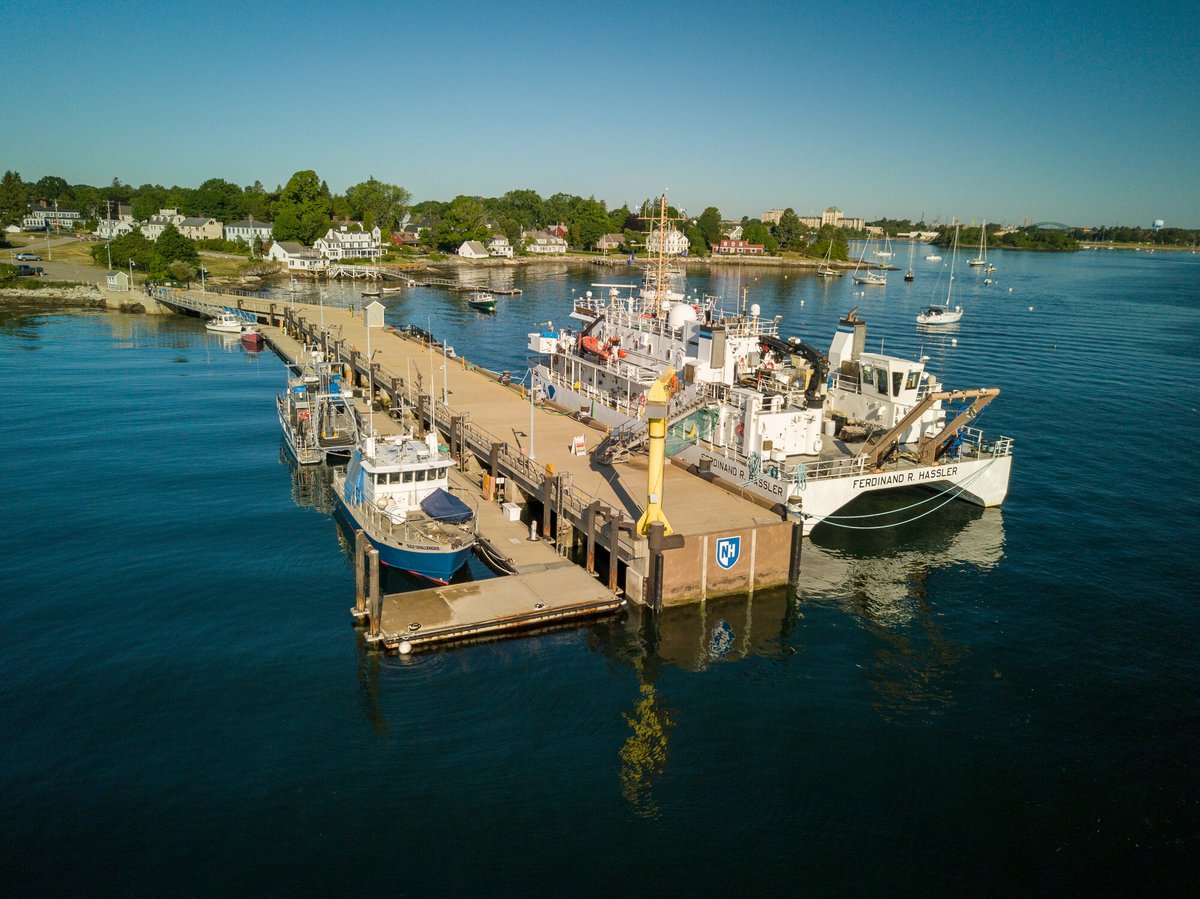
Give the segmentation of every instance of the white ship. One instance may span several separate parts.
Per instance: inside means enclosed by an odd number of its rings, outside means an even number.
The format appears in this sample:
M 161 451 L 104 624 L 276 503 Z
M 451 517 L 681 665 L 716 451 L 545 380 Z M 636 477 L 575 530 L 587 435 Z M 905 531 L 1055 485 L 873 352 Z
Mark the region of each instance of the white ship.
M 715 297 L 684 294 L 681 277 L 660 258 L 642 286 L 599 284 L 576 300 L 571 315 L 579 326 L 529 334 L 528 349 L 542 357 L 533 368 L 533 387 L 558 406 L 588 415 L 613 429 L 596 453 L 607 462 L 638 450 L 646 442 L 645 393 L 668 368 L 675 372 L 666 451 L 706 478 L 716 476 L 775 505 L 780 513 L 802 518 L 806 535 L 818 524 L 871 529 L 882 526 L 870 516 L 837 516 L 838 510 L 864 493 L 909 486 L 929 488 L 934 492 L 902 510 L 880 513 L 890 525 L 929 514 L 954 497 L 983 506 L 998 506 L 1006 496 L 1011 467 L 1012 439 L 988 436 L 968 423 L 1000 392 L 996 388 L 950 392 L 925 367 L 925 361 L 865 351 L 866 323 L 852 310 L 840 322 L 826 357 L 808 344 L 778 336 L 781 318 L 763 319 L 757 304 L 727 312 Z

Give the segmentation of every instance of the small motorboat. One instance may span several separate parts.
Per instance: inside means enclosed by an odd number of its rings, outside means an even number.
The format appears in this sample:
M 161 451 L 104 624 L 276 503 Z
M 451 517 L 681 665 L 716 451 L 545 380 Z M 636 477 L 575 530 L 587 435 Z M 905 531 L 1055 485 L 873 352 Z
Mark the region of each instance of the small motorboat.
M 916 317 L 916 323 L 924 325 L 942 325 L 955 323 L 959 321 L 963 314 L 963 310 L 959 305 L 952 308 L 947 306 L 934 304 L 921 310 Z
M 265 345 L 265 339 L 261 333 L 251 327 L 241 332 L 241 340 L 242 344 L 246 349 L 257 352 L 262 350 Z
M 925 255 L 925 259 L 928 261 L 942 261 L 943 256 L 935 254 Z
M 910 267 L 904 275 L 904 281 L 911 282 L 915 280 L 915 276 L 913 271 Z
M 467 302 L 470 307 L 483 312 L 495 314 L 496 309 L 496 299 L 489 293 L 480 291 L 473 294 Z
M 377 297 L 381 295 L 381 290 L 378 288 L 370 288 L 361 292 L 362 297 Z
M 206 330 L 219 333 L 228 333 L 237 334 L 241 332 L 246 324 L 244 319 L 230 312 L 226 311 L 219 314 L 205 323 Z

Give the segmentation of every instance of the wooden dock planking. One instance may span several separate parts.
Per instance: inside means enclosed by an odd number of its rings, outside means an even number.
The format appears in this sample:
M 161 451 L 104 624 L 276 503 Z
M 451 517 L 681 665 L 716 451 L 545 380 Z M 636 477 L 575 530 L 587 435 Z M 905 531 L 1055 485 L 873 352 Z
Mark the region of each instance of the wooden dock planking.
M 391 650 L 405 651 L 404 642 L 410 649 L 541 627 L 613 614 L 619 611 L 624 602 L 568 560 L 561 560 L 558 567 L 520 574 L 383 596 L 381 621 L 382 645 Z

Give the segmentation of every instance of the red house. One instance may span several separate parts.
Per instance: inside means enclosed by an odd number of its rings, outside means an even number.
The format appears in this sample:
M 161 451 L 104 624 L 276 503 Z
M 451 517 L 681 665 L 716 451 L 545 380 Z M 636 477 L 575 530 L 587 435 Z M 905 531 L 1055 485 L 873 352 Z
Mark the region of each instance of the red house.
M 765 251 L 764 245 L 752 244 L 744 240 L 733 240 L 726 238 L 713 245 L 712 252 L 719 255 L 763 255 Z

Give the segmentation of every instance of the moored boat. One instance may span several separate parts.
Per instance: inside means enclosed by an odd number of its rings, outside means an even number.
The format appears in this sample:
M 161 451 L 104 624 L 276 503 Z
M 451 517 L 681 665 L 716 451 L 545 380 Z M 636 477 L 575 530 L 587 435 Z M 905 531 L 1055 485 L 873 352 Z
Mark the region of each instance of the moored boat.
M 496 309 L 496 301 L 493 295 L 487 292 L 481 291 L 472 294 L 467 302 L 470 307 L 482 312 L 491 313 L 495 313 Z
M 241 342 L 246 349 L 256 352 L 262 350 L 265 345 L 265 340 L 262 333 L 252 328 L 248 328 L 241 333 Z
M 237 334 L 241 332 L 247 323 L 245 319 L 229 311 L 223 311 L 205 323 L 206 330 L 218 333 L 230 333 Z
M 319 378 L 313 368 L 291 365 L 285 391 L 276 397 L 277 412 L 288 451 L 300 465 L 312 465 L 322 462 L 326 454 L 318 444 L 313 426 L 316 393 L 319 387 Z
M 957 322 L 962 318 L 963 312 L 962 307 L 958 306 L 953 307 L 937 304 L 932 304 L 923 308 L 916 316 L 916 323 L 924 325 L 945 325 Z
M 465 565 L 476 541 L 475 514 L 469 506 L 449 491 L 448 472 L 455 462 L 439 450 L 436 434 L 432 433 L 422 440 L 411 437 L 364 438 L 355 446 L 345 473 L 334 471 L 334 493 L 340 509 L 353 528 L 361 528 L 374 548 L 379 551 L 381 563 L 444 585 Z

